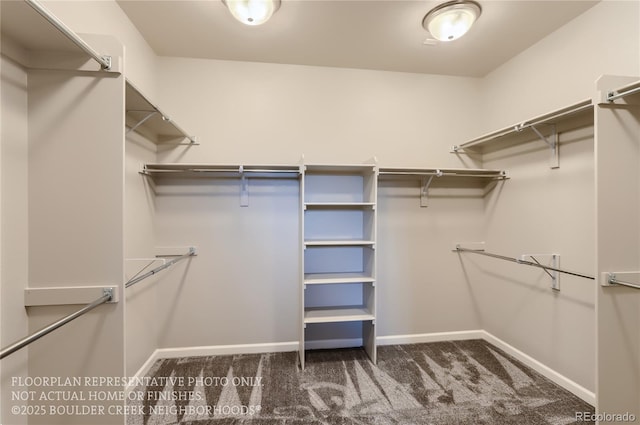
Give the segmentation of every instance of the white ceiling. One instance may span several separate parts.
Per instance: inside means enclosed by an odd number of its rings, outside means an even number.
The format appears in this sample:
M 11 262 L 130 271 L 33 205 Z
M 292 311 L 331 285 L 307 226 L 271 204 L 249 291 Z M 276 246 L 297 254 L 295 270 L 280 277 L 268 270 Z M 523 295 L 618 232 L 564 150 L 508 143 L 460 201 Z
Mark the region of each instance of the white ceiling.
M 480 0 L 483 10 L 481 17 L 466 36 L 452 42 L 430 46 L 423 43 L 429 36 L 421 24 L 424 15 L 441 1 L 396 0 L 283 0 L 280 10 L 263 26 L 250 27 L 235 21 L 220 0 L 118 0 L 119 4 L 158 55 L 185 57 L 355 68 L 479 77 L 483 76 L 594 5 L 598 1 L 570 1 Z

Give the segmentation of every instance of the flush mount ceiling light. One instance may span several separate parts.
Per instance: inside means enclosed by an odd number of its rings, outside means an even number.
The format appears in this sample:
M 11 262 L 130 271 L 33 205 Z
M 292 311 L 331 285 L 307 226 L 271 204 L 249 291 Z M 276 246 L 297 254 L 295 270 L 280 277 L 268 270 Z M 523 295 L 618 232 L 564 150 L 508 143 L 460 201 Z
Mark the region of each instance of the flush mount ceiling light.
M 459 38 L 469 31 L 473 24 L 481 14 L 482 9 L 479 3 L 469 0 L 461 0 L 459 1 L 450 1 L 437 6 L 427 13 L 423 20 L 422 25 L 431 35 L 434 38 L 441 41 L 451 41 Z
M 236 19 L 244 24 L 253 26 L 260 25 L 268 21 L 275 12 L 279 9 L 281 2 L 280 0 L 222 0 L 222 1 Z

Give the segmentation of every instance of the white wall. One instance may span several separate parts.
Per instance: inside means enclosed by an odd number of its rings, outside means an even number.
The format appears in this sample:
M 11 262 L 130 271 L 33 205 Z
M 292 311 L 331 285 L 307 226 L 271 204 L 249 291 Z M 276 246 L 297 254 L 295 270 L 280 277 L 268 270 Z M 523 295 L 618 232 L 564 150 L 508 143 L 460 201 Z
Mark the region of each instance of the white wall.
M 131 279 L 138 274 L 142 274 L 163 263 L 159 261 L 150 262 L 155 254 L 155 243 L 154 224 L 155 202 L 152 190 L 147 183 L 147 179 L 139 173 L 142 164 L 155 161 L 155 146 L 136 133 L 128 133 L 125 142 L 125 193 L 124 230 L 125 280 Z M 125 290 L 126 376 L 133 376 L 158 347 L 158 332 L 156 288 L 156 278 L 152 276 Z
M 531 143 L 485 156 L 484 167 L 508 169 L 512 179 L 500 193 L 494 192 L 487 200 L 485 212 L 487 250 L 511 256 L 529 253 L 560 253 L 562 267 L 594 275 L 595 213 L 594 182 L 593 129 L 589 126 L 561 134 L 560 170 L 548 169 L 549 150 L 531 135 Z M 477 135 L 523 121 L 592 96 L 597 78 L 602 73 L 640 75 L 640 7 L 638 2 L 603 1 L 488 75 L 482 81 L 483 114 Z M 463 262 L 477 271 L 471 277 L 478 282 L 472 286 L 481 298 L 481 320 L 486 330 L 525 352 L 591 391 L 595 389 L 595 290 L 593 281 L 563 276 L 561 293 L 552 293 L 544 274 L 537 270 L 489 259 L 466 257 Z
M 640 94 L 617 100 L 614 105 L 604 104 L 597 107 L 598 126 L 596 131 L 596 198 L 598 207 L 596 239 L 598 284 L 606 284 L 607 280 L 605 274 L 615 272 L 620 280 L 638 283 L 637 273 L 640 269 L 640 171 Z M 596 408 L 598 413 L 619 412 L 640 416 L 640 293 L 637 289 L 621 286 L 601 286 L 596 287 L 598 319 L 597 328 L 597 377 L 596 381 L 598 400 Z M 598 82 L 598 89 L 605 93 L 633 82 L 626 78 L 603 77 Z M 620 276 L 620 272 L 632 272 L 632 274 Z
M 606 0 L 601 2 L 492 72 L 482 79 L 483 113 L 478 135 L 531 118 L 591 97 L 597 78 L 603 74 L 640 76 L 640 2 Z
M 477 126 L 477 97 L 479 80 L 467 78 L 287 65 L 173 58 L 159 58 L 159 82 L 162 87 L 161 102 L 175 108 L 174 118 L 203 141 L 200 147 L 159 156 L 161 161 L 211 162 L 296 163 L 304 153 L 308 162 L 361 163 L 376 155 L 381 165 L 427 166 L 431 164 L 456 166 L 460 163 L 448 153 L 448 146 L 460 138 L 471 136 L 470 130 Z M 464 125 L 460 125 L 459 117 L 463 117 Z
M 44 5 L 74 31 L 81 34 L 112 34 L 125 45 L 124 58 L 124 70 L 126 78 L 154 102 L 157 102 L 158 92 L 156 63 L 158 58 L 145 40 L 115 1 L 43 1 Z M 146 232 L 153 224 L 150 218 L 149 199 L 141 178 L 137 171 L 140 163 L 155 161 L 155 148 L 143 147 L 144 143 L 134 136 L 126 141 L 125 231 L 125 269 L 127 277 L 131 277 L 140 268 L 144 266 L 143 262 L 126 260 L 132 258 L 151 257 L 155 254 L 152 232 Z M 153 279 L 149 279 L 142 284 L 129 290 L 125 300 L 129 305 L 126 309 L 126 372 L 130 375 L 136 372 L 157 346 L 157 333 L 155 329 L 154 313 L 156 306 Z M 171 107 L 163 109 L 170 113 Z
M 0 169 L 1 214 L 0 231 L 2 235 L 2 242 L 0 246 L 2 262 L 0 279 L 1 313 L 0 345 L 4 347 L 23 337 L 28 331 L 27 315 L 23 303 L 23 291 L 28 281 L 28 252 L 27 147 L 28 138 L 27 117 L 27 75 L 24 69 L 4 56 L 0 56 L 1 78 L 1 120 Z M 9 409 L 21 403 L 11 400 L 11 391 L 21 391 L 27 388 L 13 385 L 11 379 L 15 377 L 24 377 L 27 373 L 27 348 L 2 360 L 0 381 L 2 398 L 1 403 L 4 410 L 0 412 L 0 422 L 15 424 L 26 423 L 27 416 L 11 415 Z
M 54 1 L 46 0 L 41 3 L 74 31 L 78 33 L 112 35 L 116 37 L 125 47 L 125 72 L 126 78 L 153 100 L 157 99 L 158 93 L 156 78 L 156 55 L 126 15 L 114 0 L 86 1 Z
M 330 68 L 169 58 L 160 58 L 160 85 L 164 87 L 161 101 L 174 109 L 174 118 L 201 140 L 202 146 L 158 152 L 159 161 L 231 163 L 296 163 L 304 153 L 306 162 L 360 163 L 375 156 L 383 166 L 461 166 L 457 158 L 448 153 L 448 147 L 478 125 L 476 121 L 478 81 L 474 79 Z M 157 244 L 162 245 L 199 245 L 199 256 L 159 282 L 161 312 L 167 313 L 161 343 L 162 347 L 267 342 L 297 341 L 298 188 L 296 183 L 272 182 L 250 183 L 250 207 L 240 209 L 238 180 L 208 182 L 190 186 L 162 185 L 157 200 Z M 482 199 L 477 197 L 434 197 L 430 208 L 420 209 L 418 182 L 407 185 L 387 184 L 380 192 L 378 282 L 378 336 L 478 328 L 477 315 L 459 269 L 449 270 L 440 266 L 457 261 L 449 249 L 457 235 L 481 233 Z M 444 305 L 461 309 L 461 314 L 448 315 Z M 459 116 L 465 117 L 466 125 L 459 125 Z

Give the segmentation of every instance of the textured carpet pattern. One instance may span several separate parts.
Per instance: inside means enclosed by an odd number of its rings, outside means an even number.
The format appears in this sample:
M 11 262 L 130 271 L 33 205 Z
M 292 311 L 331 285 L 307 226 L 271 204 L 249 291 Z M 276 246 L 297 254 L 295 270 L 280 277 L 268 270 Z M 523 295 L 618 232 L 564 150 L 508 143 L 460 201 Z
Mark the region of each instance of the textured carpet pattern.
M 495 347 L 481 340 L 388 346 L 378 347 L 378 365 L 373 365 L 361 349 L 323 350 L 307 352 L 307 366 L 303 372 L 297 366 L 297 353 L 275 353 L 169 359 L 157 361 L 148 376 L 157 380 L 135 390 L 144 395 L 144 400 L 132 403 L 140 414 L 128 416 L 127 425 L 318 424 L 403 424 L 488 424 L 503 425 L 552 424 L 563 425 L 577 423 L 576 412 L 594 412 L 593 407 L 546 379 Z

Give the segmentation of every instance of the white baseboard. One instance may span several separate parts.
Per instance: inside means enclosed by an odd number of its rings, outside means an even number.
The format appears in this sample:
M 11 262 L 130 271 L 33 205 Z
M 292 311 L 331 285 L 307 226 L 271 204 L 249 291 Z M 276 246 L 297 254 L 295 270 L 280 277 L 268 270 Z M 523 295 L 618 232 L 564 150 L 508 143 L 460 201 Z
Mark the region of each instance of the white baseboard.
M 381 346 L 386 345 L 409 344 L 431 342 L 454 341 L 477 339 L 482 339 L 497 347 L 555 383 L 569 391 L 586 402 L 594 406 L 596 401 L 595 393 L 587 389 L 495 336 L 484 330 L 470 330 L 464 331 L 418 334 L 381 336 L 377 337 L 377 344 Z M 299 349 L 298 341 L 288 342 L 190 347 L 156 349 L 136 374 L 135 378 L 145 376 L 156 361 L 160 359 L 203 356 L 233 354 L 246 354 L 270 352 L 284 352 L 295 351 Z M 305 349 L 343 348 L 361 346 L 362 339 L 339 339 L 335 340 L 328 340 L 306 341 Z M 134 388 L 127 388 L 128 392 Z
M 561 374 L 535 359 L 486 331 L 482 331 L 483 335 L 482 339 L 497 347 L 555 383 L 564 388 L 591 405 L 595 407 L 596 401 L 595 393 L 583 387 L 565 376 Z
M 291 342 L 268 343 L 246 344 L 189 347 L 165 348 L 156 350 L 160 358 L 166 359 L 171 358 L 192 357 L 233 354 L 248 354 L 274 352 L 282 352 L 297 351 L 299 346 L 297 341 L 289 341 Z
M 211 346 L 167 348 L 156 349 L 142 366 L 135 374 L 133 378 L 140 378 L 145 376 L 157 360 L 163 359 L 207 356 L 216 355 L 239 354 L 248 354 L 272 352 L 284 352 L 297 351 L 299 346 L 297 341 L 290 342 L 270 343 L 244 344 Z M 132 386 L 125 388 L 125 392 L 129 392 L 135 388 Z
M 378 345 L 389 345 L 410 344 L 431 342 L 454 341 L 476 339 L 484 339 L 484 331 L 480 330 L 469 330 L 467 331 L 444 332 L 434 333 L 399 335 L 379 336 L 376 339 Z

